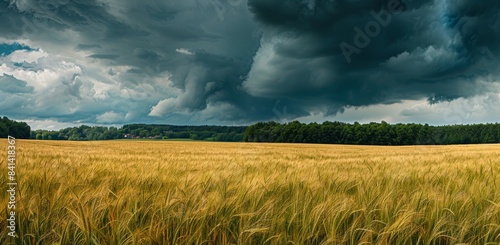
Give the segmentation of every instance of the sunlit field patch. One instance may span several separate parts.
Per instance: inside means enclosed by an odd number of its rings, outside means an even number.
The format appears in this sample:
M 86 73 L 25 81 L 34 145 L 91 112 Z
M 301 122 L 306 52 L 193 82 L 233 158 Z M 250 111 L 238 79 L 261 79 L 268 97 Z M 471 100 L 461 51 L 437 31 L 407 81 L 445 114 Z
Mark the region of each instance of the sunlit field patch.
M 480 244 L 498 244 L 500 237 L 500 145 L 424 146 L 395 147 L 291 144 L 267 144 L 159 141 L 120 141 L 84 142 L 19 140 L 17 144 L 17 163 L 18 193 L 16 206 L 19 241 L 25 244 L 453 244 L 461 243 Z M 0 191 L 0 244 L 9 243 L 6 226 L 8 192 Z M 1 155 L 1 184 L 6 190 L 7 160 Z M 7 141 L 1 139 L 0 147 L 5 150 Z

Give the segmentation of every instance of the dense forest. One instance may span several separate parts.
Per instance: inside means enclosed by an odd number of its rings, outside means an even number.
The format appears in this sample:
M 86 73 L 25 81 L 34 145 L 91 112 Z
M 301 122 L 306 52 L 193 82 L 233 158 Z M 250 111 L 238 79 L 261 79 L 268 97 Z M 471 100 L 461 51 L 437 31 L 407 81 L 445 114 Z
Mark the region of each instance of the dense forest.
M 244 140 L 248 142 L 271 142 L 304 143 L 347 144 L 374 145 L 418 145 L 465 144 L 494 143 L 500 143 L 500 124 L 451 125 L 447 126 L 433 126 L 418 124 L 389 124 L 383 121 L 380 123 L 361 124 L 357 123 L 351 124 L 339 122 L 325 122 L 321 124 L 315 123 L 305 124 L 294 120 L 293 122 L 282 124 L 274 122 L 261 122 L 248 127 L 244 135 Z
M 3 118 L 0 118 L 0 138 L 6 138 L 9 136 L 11 136 L 15 138 L 29 138 L 31 129 L 29 125 L 24 122 L 18 122 L 11 120 L 4 116 Z
M 31 132 L 31 139 L 54 140 L 99 140 L 122 139 L 187 139 L 213 141 L 229 141 L 227 142 L 243 141 L 243 137 L 246 127 L 238 126 L 185 126 L 163 125 L 130 124 L 125 125 L 121 128 L 97 126 L 92 127 L 84 125 L 77 127 L 66 128 L 58 131 L 38 130 Z

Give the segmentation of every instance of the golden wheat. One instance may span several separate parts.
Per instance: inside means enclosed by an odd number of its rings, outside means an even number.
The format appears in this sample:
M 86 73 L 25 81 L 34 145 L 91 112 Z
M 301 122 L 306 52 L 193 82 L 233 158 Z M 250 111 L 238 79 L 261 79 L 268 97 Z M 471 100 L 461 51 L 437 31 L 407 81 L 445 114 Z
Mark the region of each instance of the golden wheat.
M 17 158 L 18 196 L 16 208 L 18 223 L 17 232 L 20 237 L 16 241 L 8 239 L 6 225 L 8 192 L 0 191 L 0 244 L 15 242 L 19 244 L 455 244 L 459 243 L 482 244 L 498 244 L 500 237 L 500 145 L 429 146 L 391 147 L 290 144 L 274 144 L 144 141 L 75 142 L 22 140 L 17 142 Z M 7 190 L 6 149 L 1 160 L 2 187 Z M 8 142 L 1 139 L 0 148 L 5 150 Z

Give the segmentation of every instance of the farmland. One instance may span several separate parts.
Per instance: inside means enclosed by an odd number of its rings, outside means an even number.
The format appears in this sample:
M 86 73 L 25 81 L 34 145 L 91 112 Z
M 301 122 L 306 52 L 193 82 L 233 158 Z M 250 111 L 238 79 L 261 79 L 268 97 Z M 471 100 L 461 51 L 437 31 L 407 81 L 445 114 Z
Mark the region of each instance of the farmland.
M 17 144 L 17 168 L 18 188 L 16 210 L 18 223 L 17 232 L 23 244 L 455 244 L 460 243 L 483 244 L 498 244 L 500 237 L 500 145 L 420 146 L 369 146 L 290 144 L 234 143 L 175 141 L 94 141 L 88 142 L 19 140 Z M 0 191 L 0 244 L 9 244 L 6 216 L 9 194 L 5 191 Z M 1 156 L 1 185 L 6 191 L 7 162 L 4 152 Z M 1 139 L 0 149 L 7 149 L 7 140 Z

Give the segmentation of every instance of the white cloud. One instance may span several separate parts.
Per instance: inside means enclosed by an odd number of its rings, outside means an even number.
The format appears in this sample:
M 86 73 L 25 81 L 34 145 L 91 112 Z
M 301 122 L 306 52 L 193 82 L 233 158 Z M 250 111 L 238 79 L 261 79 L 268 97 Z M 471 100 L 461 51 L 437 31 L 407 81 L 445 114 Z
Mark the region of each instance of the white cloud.
M 121 113 L 117 113 L 112 111 L 108 112 L 106 112 L 96 117 L 96 122 L 99 123 L 114 123 L 123 121 L 124 117 L 125 116 Z
M 176 52 L 186 55 L 193 55 L 195 54 L 187 49 L 183 48 L 179 48 L 175 50 L 177 51 Z
M 500 94 L 497 92 L 467 98 L 461 98 L 448 102 L 444 102 L 436 104 L 418 103 L 400 112 L 400 115 L 411 120 L 417 120 L 428 121 L 434 124 L 462 124 L 485 123 L 492 123 L 500 121 Z
M 21 121 L 25 122 L 30 126 L 32 130 L 44 129 L 45 130 L 59 130 L 65 128 L 78 126 L 82 125 L 77 122 L 70 122 L 72 123 L 66 122 L 60 122 L 56 120 L 52 119 L 39 120 L 29 119 L 27 120 L 23 119 L 19 121 Z
M 17 52 L 12 53 L 14 56 L 9 55 L 3 59 L 3 63 L 0 67 L 0 73 L 4 73 L 15 77 L 20 80 L 26 81 L 28 85 L 33 86 L 38 93 L 43 93 L 61 85 L 61 81 L 66 80 L 71 80 L 75 74 L 82 74 L 82 70 L 81 67 L 70 61 L 60 59 L 50 56 L 46 52 L 41 53 L 38 51 L 27 51 L 23 50 L 23 52 L 15 51 Z M 27 69 L 23 67 L 15 66 L 14 63 L 21 62 L 21 59 L 31 59 L 37 64 L 33 64 L 33 69 Z
M 33 93 L 20 95 L 10 93 L 5 95 L 6 97 L 1 106 L 16 104 L 17 110 L 9 109 L 9 115 L 24 118 L 64 117 L 84 123 L 91 123 L 95 122 L 108 124 L 112 123 L 136 120 L 150 112 L 142 108 L 148 108 L 157 101 L 172 93 L 171 85 L 170 74 L 164 72 L 157 75 L 141 76 L 132 76 L 127 72 L 133 67 L 127 66 L 113 66 L 113 75 L 109 74 L 109 66 L 104 66 L 100 62 L 74 59 L 57 55 L 52 55 L 39 49 L 30 51 L 26 50 L 18 50 L 7 56 L 0 57 L 0 75 L 8 75 L 13 80 L 26 82 L 26 87 L 31 89 Z M 25 91 L 11 89 L 8 91 Z M 30 63 L 18 65 L 22 62 Z M 130 110 L 138 110 L 131 113 Z
M 443 102 L 435 104 L 430 104 L 425 100 L 406 100 L 399 103 L 389 104 L 381 104 L 355 108 L 355 107 L 348 108 L 342 113 L 332 116 L 325 116 L 320 111 L 313 112 L 307 116 L 296 119 L 302 122 L 306 122 L 339 121 L 352 123 L 356 121 L 361 123 L 378 122 L 383 120 L 389 123 L 428 123 L 432 125 L 461 124 L 488 123 L 500 122 L 500 93 L 496 91 L 484 95 L 467 98 L 461 98 L 448 102 Z
M 86 122 L 84 123 L 79 121 L 69 122 L 61 122 L 56 119 L 43 119 L 39 120 L 35 119 L 21 119 L 11 118 L 15 120 L 26 122 L 31 128 L 31 130 L 58 130 L 70 127 L 78 127 L 85 124 L 85 125 L 90 126 L 102 126 L 109 127 L 113 126 L 115 127 L 119 127 L 122 125 L 116 124 L 110 124 L 106 123 L 102 124 L 96 123 L 90 123 Z
M 25 50 L 17 50 L 10 54 L 9 56 L 11 61 L 14 62 L 20 63 L 24 62 L 31 63 L 37 62 L 42 58 L 48 57 L 47 53 L 41 49 L 37 50 L 32 50 L 34 51 Z
M 176 99 L 174 98 L 170 98 L 159 101 L 155 106 L 152 107 L 150 113 L 147 115 L 151 116 L 160 117 L 165 115 L 169 113 L 170 112 L 175 112 L 176 106 Z

